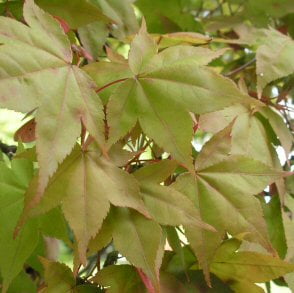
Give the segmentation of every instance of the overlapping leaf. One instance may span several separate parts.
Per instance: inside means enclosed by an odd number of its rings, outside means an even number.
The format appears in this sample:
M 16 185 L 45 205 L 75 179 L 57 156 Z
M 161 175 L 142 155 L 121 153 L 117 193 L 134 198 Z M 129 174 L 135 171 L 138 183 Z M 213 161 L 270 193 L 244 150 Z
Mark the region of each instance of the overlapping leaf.
M 201 221 L 198 210 L 194 207 L 192 202 L 182 194 L 174 189 L 167 186 L 163 186 L 156 184 L 163 181 L 167 176 L 171 174 L 175 167 L 174 162 L 167 160 L 159 163 L 147 166 L 134 173 L 135 177 L 139 180 L 141 193 L 143 199 L 148 210 L 153 218 L 159 223 L 163 225 L 168 225 L 177 226 L 184 225 L 206 229 L 211 231 L 215 231 L 213 227 Z
M 0 43 L 5 44 L 0 47 L 0 62 L 1 66 L 0 77 L 0 106 L 22 112 L 28 112 L 37 108 L 36 120 L 37 124 L 37 145 L 38 159 L 40 166 L 40 195 L 48 182 L 48 178 L 56 170 L 57 164 L 61 162 L 74 146 L 76 139 L 80 134 L 82 122 L 94 138 L 101 144 L 103 140 L 103 133 L 102 122 L 103 114 L 98 96 L 94 92 L 91 79 L 77 67 L 71 64 L 72 54 L 69 41 L 57 21 L 37 7 L 32 0 L 28 0 L 24 6 L 24 18 L 28 26 L 9 18 L 0 17 Z
M 35 209 L 29 210 L 34 204 L 35 182 L 33 181 L 27 195 L 27 202 L 21 222 L 31 215 L 43 213 L 61 204 L 66 219 L 69 223 L 74 232 L 78 243 L 79 255 L 82 262 L 86 263 L 86 251 L 89 240 L 96 235 L 100 228 L 104 219 L 109 211 L 110 203 L 114 205 L 133 208 L 147 216 L 149 215 L 139 194 L 139 188 L 136 181 L 133 177 L 117 167 L 107 160 L 100 157 L 94 153 L 88 152 L 84 153 L 78 146 L 69 157 L 62 164 L 49 183 L 41 202 Z
M 33 252 L 38 242 L 38 225 L 37 221 L 29 221 L 15 240 L 13 237 L 13 233 L 17 219 L 23 209 L 24 195 L 25 191 L 33 174 L 32 164 L 25 160 L 17 160 L 12 162 L 12 169 L 10 169 L 1 161 L 0 168 L 0 219 L 1 223 L 0 230 L 0 270 L 3 281 L 2 285 L 3 292 L 5 292 L 11 282 L 18 274 L 22 270 L 24 263 Z
M 279 277 L 294 270 L 294 265 L 286 262 L 275 257 L 268 255 L 258 254 L 260 253 L 246 251 L 236 252 L 236 249 L 241 243 L 235 239 L 230 239 L 223 244 L 217 251 L 211 267 L 212 272 L 224 281 L 234 280 L 237 283 L 233 284 L 233 288 L 238 286 L 239 290 L 243 289 L 244 290 L 239 292 L 245 292 L 245 288 L 250 288 L 250 284 L 254 288 L 254 283 L 263 283 Z
M 154 41 L 147 33 L 144 23 L 139 33 L 133 40 L 129 54 L 129 67 L 132 73 L 132 78 L 125 64 L 119 64 L 119 70 L 121 74 L 118 80 L 109 81 L 109 85 L 115 84 L 116 88 L 110 98 L 107 111 L 110 130 L 109 145 L 123 136 L 134 127 L 138 119 L 144 133 L 154 139 L 157 144 L 172 154 L 175 159 L 191 169 L 191 151 L 192 123 L 188 112 L 204 113 L 216 110 L 240 102 L 246 102 L 248 97 L 240 92 L 231 81 L 222 77 L 216 73 L 201 65 L 205 64 L 219 56 L 220 52 L 212 53 L 204 58 L 205 51 L 195 48 L 184 48 L 180 46 L 165 50 L 157 55 L 157 47 Z M 99 73 L 102 67 L 98 64 L 92 64 L 84 69 L 101 85 L 101 78 Z M 124 78 L 122 77 L 126 69 Z
M 95 1 L 83 0 L 61 0 L 63 1 L 55 0 L 48 1 L 46 0 L 36 0 L 36 3 L 42 8 L 47 11 L 51 14 L 59 17 L 67 21 L 71 28 L 76 29 L 81 26 L 86 25 L 92 22 L 99 20 L 107 22 L 113 21 L 105 15 L 95 4 Z
M 114 266 L 109 266 L 96 274 L 96 275 L 93 279 L 94 282 L 104 286 L 105 287 L 110 287 L 108 290 L 109 293 L 131 293 L 144 292 L 144 286 L 140 280 L 139 276 L 134 267 L 127 265 L 112 265 Z
M 201 265 L 205 271 L 208 270 L 207 264 L 212 260 L 215 250 L 220 243 L 224 232 L 227 231 L 232 235 L 247 232 L 246 239 L 257 242 L 273 253 L 273 249 L 269 240 L 266 226 L 259 201 L 253 196 L 264 189 L 270 183 L 284 176 L 283 172 L 273 169 L 259 161 L 244 156 L 231 154 L 230 133 L 229 127 L 217 135 L 209 142 L 204 147 L 196 160 L 196 179 L 187 174 L 180 176 L 174 186 L 178 190 L 187 194 L 194 203 L 199 209 L 202 220 L 214 226 L 219 232 L 218 234 L 205 231 L 198 231 L 195 229 L 186 228 L 187 236 L 199 259 Z
M 146 18 L 148 26 L 149 26 L 152 33 L 162 33 L 178 31 L 182 30 L 185 31 L 198 31 L 202 28 L 195 20 L 195 19 L 188 9 L 184 8 L 195 5 L 195 1 L 184 1 L 170 0 L 169 5 L 163 0 L 159 0 L 153 3 L 147 0 L 139 0 L 135 3 L 143 13 Z
M 159 269 L 161 264 L 163 253 L 164 239 L 161 228 L 156 222 L 147 219 L 138 213 L 129 209 L 123 208 L 114 208 L 111 214 L 111 221 L 113 229 L 113 238 L 116 249 L 123 255 L 135 266 L 142 269 L 145 274 L 149 277 L 155 288 L 159 289 Z
M 73 293 L 77 291 L 73 289 L 76 285 L 76 281 L 69 267 L 68 267 L 64 264 L 52 261 L 50 261 L 44 258 L 41 258 L 41 261 L 44 267 L 45 271 L 44 278 L 45 276 L 45 281 L 47 286 L 45 290 L 45 292 L 66 292 Z
M 131 3 L 135 0 L 128 0 L 124 1 L 116 0 L 91 0 L 92 3 L 96 3 L 100 6 L 102 11 L 106 15 L 115 22 L 115 26 L 112 31 L 112 32 L 117 38 L 121 39 L 130 34 L 133 34 L 137 32 L 139 27 L 137 21 L 134 10 Z
M 256 54 L 256 63 L 257 85 L 258 96 L 260 97 L 265 86 L 275 80 L 289 75 L 294 72 L 294 63 L 293 58 L 291 58 L 294 47 L 294 41 L 290 37 L 283 34 L 276 30 L 272 29 L 267 30 L 265 29 L 257 29 L 245 26 L 242 26 L 236 30 L 241 37 L 239 41 L 257 47 Z

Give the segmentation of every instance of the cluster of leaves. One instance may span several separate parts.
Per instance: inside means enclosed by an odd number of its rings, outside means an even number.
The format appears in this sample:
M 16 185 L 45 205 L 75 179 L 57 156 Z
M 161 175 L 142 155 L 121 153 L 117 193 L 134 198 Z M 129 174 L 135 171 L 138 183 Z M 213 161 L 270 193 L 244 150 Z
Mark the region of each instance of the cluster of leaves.
M 226 0 L 169 0 L 136 0 L 38 0 L 0 2 L 0 88 L 0 107 L 24 113 L 28 121 L 15 133 L 15 140 L 19 141 L 17 153 L 11 161 L 4 157 L 0 162 L 0 271 L 3 292 L 129 292 L 264 292 L 256 283 L 276 282 L 294 289 L 294 245 L 293 232 L 294 192 L 291 154 L 293 142 L 291 113 L 293 96 L 294 52 L 294 6 L 292 0 Z M 56 260 L 56 243 L 67 247 L 72 256 L 72 268 Z M 197 144 L 207 137 L 211 137 L 198 152 Z M 286 155 L 285 163 L 279 160 L 277 150 Z M 143 15 L 141 27 L 138 20 Z

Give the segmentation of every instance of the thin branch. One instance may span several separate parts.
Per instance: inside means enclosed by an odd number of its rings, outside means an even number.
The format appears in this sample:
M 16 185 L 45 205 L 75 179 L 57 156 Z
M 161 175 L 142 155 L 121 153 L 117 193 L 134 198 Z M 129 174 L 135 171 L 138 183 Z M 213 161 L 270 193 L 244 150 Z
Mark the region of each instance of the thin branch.
M 152 142 L 152 140 L 148 140 L 148 141 L 142 149 L 140 149 L 133 159 L 130 160 L 125 167 L 129 166 L 132 163 L 138 160 L 140 156 Z
M 245 69 L 249 66 L 253 64 L 254 62 L 255 64 L 256 58 L 253 58 L 253 59 L 239 67 L 240 68 L 237 68 L 230 72 L 226 74 L 224 74 L 224 76 L 229 77 L 233 76 L 237 74 Z
M 102 91 L 110 86 L 114 85 L 114 84 L 122 82 L 128 79 L 129 78 L 121 78 L 123 79 L 116 80 L 107 84 L 102 87 L 95 90 L 97 94 L 98 93 Z

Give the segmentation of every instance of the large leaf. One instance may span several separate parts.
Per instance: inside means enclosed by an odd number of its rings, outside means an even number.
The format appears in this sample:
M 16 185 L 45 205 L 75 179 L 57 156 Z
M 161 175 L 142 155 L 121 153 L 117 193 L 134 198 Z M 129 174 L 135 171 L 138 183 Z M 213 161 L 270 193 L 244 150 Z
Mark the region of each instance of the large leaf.
M 86 25 L 92 22 L 99 20 L 106 22 L 110 22 L 110 18 L 103 14 L 101 10 L 90 1 L 86 0 L 49 0 L 51 1 L 43 0 L 36 0 L 37 4 L 52 15 L 57 16 L 67 21 L 71 28 L 75 29 L 81 26 Z
M 3 292 L 5 292 L 11 282 L 18 274 L 22 270 L 24 263 L 33 252 L 38 242 L 38 225 L 37 221 L 29 221 L 15 240 L 13 237 L 13 233 L 17 220 L 23 208 L 24 194 L 30 180 L 33 174 L 32 164 L 25 160 L 16 160 L 12 162 L 12 169 L 8 169 L 2 161 L 0 167 L 0 219 L 1 223 L 0 230 L 0 270 L 3 281 Z
M 144 132 L 150 137 L 161 147 L 172 154 L 174 158 L 183 164 L 191 170 L 191 152 L 192 122 L 188 112 L 203 113 L 217 110 L 236 103 L 248 101 L 249 97 L 241 93 L 230 80 L 222 77 L 216 73 L 205 67 L 197 65 L 198 59 L 200 64 L 206 63 L 209 58 L 203 61 L 203 51 L 195 49 L 186 50 L 181 46 L 163 52 L 156 55 L 157 47 L 153 40 L 147 33 L 143 25 L 138 35 L 133 39 L 129 55 L 129 65 L 134 77 L 127 74 L 116 81 L 112 81 L 109 86 L 115 84 L 116 88 L 110 98 L 107 111 L 110 135 L 109 144 L 113 143 L 123 136 L 134 127 L 138 119 Z M 86 70 L 96 80 L 100 80 L 101 64 L 90 64 Z M 195 59 L 195 63 L 190 61 Z M 158 67 L 158 61 L 161 66 Z M 94 71 L 97 66 L 97 72 Z M 116 85 L 121 82 L 120 86 Z
M 94 237 L 101 227 L 102 223 L 108 212 L 111 203 L 120 206 L 133 208 L 148 216 L 148 213 L 139 194 L 139 188 L 135 179 L 130 175 L 117 167 L 107 160 L 102 158 L 91 152 L 84 152 L 77 146 L 72 153 L 63 163 L 50 181 L 39 205 L 33 210 L 29 209 L 34 201 L 30 201 L 36 191 L 33 184 L 27 194 L 28 199 L 25 211 L 23 215 L 24 219 L 29 215 L 34 215 L 43 213 L 61 204 L 65 217 L 73 230 L 77 240 L 80 259 L 85 263 L 87 246 L 90 238 Z
M 216 253 L 215 257 L 211 266 L 211 271 L 224 281 L 235 280 L 247 283 L 263 283 L 279 277 L 294 270 L 294 265 L 269 255 L 265 255 L 254 252 L 245 251 L 237 252 L 231 248 L 234 248 L 226 243 L 236 240 L 231 239 L 224 243 Z
M 186 227 L 187 236 L 191 244 L 197 255 L 201 265 L 207 273 L 209 261 L 211 262 L 216 249 L 219 245 L 224 232 L 227 231 L 232 235 L 247 232 L 245 239 L 259 243 L 267 249 L 272 252 L 274 251 L 269 240 L 266 226 L 259 201 L 253 195 L 261 191 L 270 183 L 282 177 L 283 173 L 277 170 L 274 170 L 260 162 L 240 155 L 230 155 L 230 143 L 220 138 L 226 138 L 230 139 L 230 133 L 227 128 L 223 131 L 225 135 L 221 133 L 205 145 L 196 160 L 196 179 L 187 174 L 180 176 L 174 186 L 178 190 L 189 196 L 199 210 L 201 219 L 207 223 L 215 227 L 219 232 L 218 234 Z
M 111 219 L 113 230 L 113 238 L 116 249 L 123 255 L 135 266 L 142 269 L 146 275 L 150 278 L 156 289 L 159 285 L 159 270 L 163 253 L 164 240 L 160 226 L 155 222 L 147 219 L 138 213 L 134 211 L 124 208 L 115 208 L 112 212 Z
M 104 138 L 102 122 L 103 114 L 100 100 L 94 91 L 91 79 L 76 66 L 71 66 L 72 54 L 69 42 L 57 21 L 37 7 L 32 0 L 24 2 L 24 17 L 29 26 L 8 18 L 0 17 L 0 43 L 5 44 L 0 47 L 0 62 L 2 69 L 0 73 L 0 106 L 22 112 L 28 112 L 37 108 L 36 120 L 37 124 L 37 150 L 40 167 L 40 181 L 39 196 L 43 191 L 50 177 L 56 169 L 58 165 L 72 149 L 81 131 L 81 121 L 90 133 L 101 144 Z

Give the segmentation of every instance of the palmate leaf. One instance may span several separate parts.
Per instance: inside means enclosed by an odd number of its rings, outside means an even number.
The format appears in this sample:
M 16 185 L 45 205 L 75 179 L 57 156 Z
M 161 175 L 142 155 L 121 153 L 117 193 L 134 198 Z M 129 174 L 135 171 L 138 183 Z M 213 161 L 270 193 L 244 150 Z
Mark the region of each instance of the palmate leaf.
M 111 212 L 110 220 L 112 225 L 113 233 L 113 239 L 115 248 L 130 261 L 131 264 L 143 270 L 143 271 L 151 281 L 157 293 L 159 290 L 159 270 L 163 256 L 165 239 L 162 233 L 160 225 L 153 221 L 148 219 L 135 211 L 125 208 L 114 208 Z
M 105 23 L 113 21 L 108 17 L 95 5 L 95 1 L 83 0 L 53 0 L 49 1 L 43 0 L 36 0 L 36 4 L 37 4 L 43 9 L 47 11 L 51 14 L 59 17 L 65 20 L 69 24 L 72 29 L 76 29 L 81 26 L 86 25 L 95 21 L 99 20 L 105 22 Z
M 145 288 L 139 277 L 138 273 L 136 272 L 135 268 L 129 265 L 113 265 L 109 266 L 98 272 L 92 280 L 96 283 L 104 286 L 105 287 L 111 287 L 106 290 L 110 293 L 133 293 L 144 292 Z
M 147 0 L 140 0 L 135 3 L 142 12 L 146 18 L 148 26 L 150 26 L 150 31 L 153 33 L 161 33 L 179 31 L 181 30 L 186 31 L 198 31 L 202 28 L 195 20 L 195 19 L 188 9 L 184 9 L 190 5 L 195 4 L 187 3 L 192 1 L 183 1 L 171 0 L 168 4 L 163 0 L 159 0 L 153 3 Z
M 254 289 L 254 283 L 264 283 L 294 271 L 294 265 L 272 256 L 248 251 L 244 251 L 236 252 L 241 242 L 235 239 L 231 239 L 224 242 L 220 248 L 216 252 L 215 257 L 211 266 L 211 271 L 221 279 L 226 282 L 228 281 L 232 282 L 232 288 L 238 288 L 238 292 L 246 292 L 245 289 L 249 289 L 250 285 L 255 291 L 249 291 L 252 292 L 259 292 L 257 288 Z
M 40 166 L 40 180 L 39 193 L 42 193 L 48 181 L 49 176 L 53 174 L 59 164 L 72 149 L 81 130 L 81 121 L 90 133 L 101 145 L 104 139 L 102 122 L 103 114 L 99 98 L 92 89 L 94 85 L 89 77 L 75 65 L 71 65 L 72 55 L 69 41 L 57 21 L 37 7 L 32 0 L 24 2 L 24 17 L 29 27 L 10 18 L 0 17 L 0 44 L 0 63 L 1 67 L 0 76 L 0 106 L 22 112 L 28 112 L 37 108 L 36 120 L 37 124 L 36 130 L 38 159 Z
M 230 138 L 230 130 L 227 128 L 217 135 L 205 145 L 196 160 L 196 178 L 187 174 L 181 175 L 173 186 L 178 190 L 189 196 L 199 210 L 201 219 L 215 227 L 219 233 L 212 233 L 208 231 L 193 229 L 186 227 L 187 236 L 194 250 L 205 273 L 207 273 L 209 268 L 209 264 L 212 260 L 216 249 L 220 244 L 225 230 L 232 235 L 248 232 L 245 238 L 250 241 L 257 242 L 271 252 L 275 253 L 269 240 L 266 226 L 259 201 L 253 195 L 261 191 L 269 184 L 284 176 L 283 172 L 273 169 L 259 161 L 239 155 L 230 155 L 231 151 Z
M 239 42 L 251 45 L 257 48 L 256 51 L 256 63 L 257 85 L 257 91 L 260 98 L 265 86 L 271 82 L 278 79 L 289 75 L 294 72 L 294 63 L 293 58 L 291 58 L 294 47 L 294 41 L 290 37 L 285 35 L 274 29 L 258 29 L 247 26 L 240 26 L 237 30 L 237 32 L 240 37 Z M 293 9 L 294 9 L 293 3 L 291 0 Z
M 152 38 L 148 35 L 144 23 L 140 31 L 133 40 L 129 54 L 129 71 L 126 64 L 117 63 L 119 75 L 119 80 L 109 80 L 109 87 L 112 83 L 116 87 L 111 96 L 107 108 L 107 116 L 109 124 L 109 145 L 115 142 L 133 128 L 138 120 L 143 131 L 161 147 L 171 153 L 173 157 L 191 170 L 192 159 L 191 154 L 192 123 L 189 112 L 204 113 L 217 110 L 236 103 L 248 102 L 249 97 L 241 93 L 232 82 L 202 65 L 214 59 L 220 52 L 203 57 L 205 51 L 194 48 L 185 49 L 181 46 L 174 47 L 157 54 L 157 46 Z M 101 84 L 102 79 L 101 74 L 102 66 L 97 63 L 89 65 L 85 69 L 98 84 L 103 92 L 104 88 Z M 110 63 L 107 67 L 115 69 L 115 63 Z M 115 76 L 110 74 L 110 78 Z
M 134 0 L 119 1 L 121 0 L 89 0 L 93 3 L 96 4 L 96 3 L 100 6 L 102 11 L 106 15 L 115 22 L 115 27 L 112 28 L 112 34 L 119 39 L 122 39 L 128 35 L 133 34 L 137 32 L 139 28 L 134 9 L 133 10 L 132 3 Z
M 140 184 L 141 195 L 148 210 L 153 219 L 154 219 L 159 223 L 163 225 L 179 226 L 181 225 L 194 226 L 212 231 L 216 230 L 209 225 L 201 221 L 198 210 L 193 205 L 189 198 L 172 188 L 167 186 L 162 186 L 158 184 L 171 174 L 175 168 L 175 162 L 168 160 L 163 160 L 161 162 L 144 167 L 135 172 L 134 175 L 138 180 Z
M 24 263 L 33 252 L 38 242 L 38 237 L 39 233 L 38 228 L 38 222 L 35 220 L 30 220 L 15 240 L 13 237 L 13 231 L 16 224 L 17 218 L 21 213 L 23 206 L 25 191 L 33 174 L 33 166 L 28 160 L 12 160 L 12 167 L 10 170 L 2 161 L 0 164 L 0 219 L 1 223 L 0 228 L 0 269 L 2 280 L 2 292 L 6 292 L 10 283 L 18 274 L 22 270 Z
M 69 267 L 68 267 L 64 264 L 48 260 L 44 258 L 40 258 L 41 261 L 44 267 L 45 272 L 44 276 L 45 280 L 47 286 L 45 290 L 46 293 L 60 292 L 64 292 L 73 293 L 77 292 L 75 289 L 76 281 Z
M 86 251 L 89 240 L 97 234 L 110 208 L 110 203 L 117 206 L 128 207 L 134 208 L 146 216 L 149 216 L 142 199 L 139 194 L 139 188 L 135 179 L 129 174 L 118 168 L 109 161 L 92 152 L 84 152 L 77 146 L 72 153 L 61 165 L 50 181 L 39 205 L 31 210 L 32 205 L 34 208 L 34 197 L 36 185 L 33 181 L 27 193 L 27 199 L 25 208 L 20 223 L 22 223 L 27 217 L 44 213 L 60 204 L 66 219 L 73 230 L 78 243 L 78 248 L 80 260 L 84 263 L 86 262 Z
M 259 111 L 269 122 L 271 126 L 275 132 L 277 136 L 280 141 L 281 145 L 284 149 L 287 159 L 291 151 L 294 140 L 294 138 L 291 132 L 287 126 L 284 122 L 282 116 L 278 114 L 275 110 L 269 107 L 263 107 L 259 109 Z

